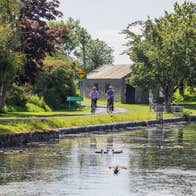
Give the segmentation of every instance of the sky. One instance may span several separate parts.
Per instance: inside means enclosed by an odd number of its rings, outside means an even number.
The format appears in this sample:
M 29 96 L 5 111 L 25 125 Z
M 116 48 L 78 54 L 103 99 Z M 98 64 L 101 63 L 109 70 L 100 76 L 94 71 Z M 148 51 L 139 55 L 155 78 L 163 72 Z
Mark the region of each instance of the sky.
M 173 6 L 176 1 L 181 5 L 185 0 L 60 0 L 60 9 L 63 13 L 65 22 L 69 16 L 75 19 L 79 19 L 82 27 L 86 28 L 91 35 L 93 39 L 98 39 L 105 41 L 114 51 L 114 58 L 115 56 L 114 64 L 127 64 L 131 63 L 129 56 L 120 54 L 127 48 L 122 44 L 126 44 L 126 40 L 122 34 L 119 33 L 128 26 L 127 25 L 135 21 L 140 20 L 146 20 L 148 16 L 151 18 L 157 18 L 163 15 L 165 10 L 169 12 L 173 12 Z M 196 2 L 196 0 L 192 0 L 192 2 Z

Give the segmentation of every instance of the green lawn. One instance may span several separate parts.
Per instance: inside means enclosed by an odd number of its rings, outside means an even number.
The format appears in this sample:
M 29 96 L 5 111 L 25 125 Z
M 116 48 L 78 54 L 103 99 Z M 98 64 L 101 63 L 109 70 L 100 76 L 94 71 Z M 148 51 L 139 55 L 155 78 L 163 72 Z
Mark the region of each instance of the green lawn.
M 30 117 L 51 116 L 60 115 L 60 118 L 53 118 L 41 120 L 37 119 L 31 120 L 17 120 L 13 119 L 8 121 L 0 121 L 0 134 L 11 133 L 15 133 L 35 131 L 44 131 L 53 130 L 59 128 L 66 127 L 83 126 L 100 124 L 109 123 L 123 122 L 136 121 L 146 121 L 152 119 L 156 119 L 156 112 L 149 112 L 149 108 L 148 105 L 138 104 L 127 104 L 115 103 L 115 107 L 121 107 L 129 110 L 125 113 L 114 114 L 111 116 L 106 114 L 104 115 L 80 116 L 66 117 L 61 115 L 84 113 L 89 112 L 89 107 L 84 107 L 80 110 L 67 112 L 58 111 L 52 112 L 36 113 L 14 112 L 2 115 L 4 117 L 8 116 L 17 118 L 18 117 Z M 196 102 L 189 102 L 184 105 L 186 112 L 191 112 L 192 114 L 196 114 Z M 183 114 L 164 114 L 164 118 L 179 116 Z M 100 101 L 97 103 L 105 105 L 107 103 L 104 101 Z
M 184 105 L 184 111 L 189 112 L 192 114 L 196 114 L 196 100 L 195 102 L 193 101 L 191 102 L 184 102 L 183 107 Z
M 83 107 L 82 105 L 82 107 L 77 109 L 65 111 L 61 111 L 45 112 L 9 112 L 1 114 L 0 113 L 0 118 L 7 118 L 5 117 L 9 118 L 10 116 L 10 118 L 27 117 L 39 117 L 56 116 L 63 116 L 67 115 L 82 114 L 89 112 L 89 108 L 87 107 Z

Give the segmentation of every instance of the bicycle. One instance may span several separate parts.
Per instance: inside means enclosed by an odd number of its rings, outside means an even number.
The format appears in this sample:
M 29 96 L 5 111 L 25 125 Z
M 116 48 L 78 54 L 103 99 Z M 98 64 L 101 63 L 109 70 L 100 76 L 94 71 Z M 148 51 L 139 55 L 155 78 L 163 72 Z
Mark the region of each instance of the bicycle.
M 113 99 L 109 98 L 107 102 L 107 111 L 108 113 L 112 113 L 113 111 L 113 106 L 114 108 L 113 103 Z
M 96 108 L 96 100 L 94 99 L 92 99 L 91 106 L 91 114 L 95 114 Z

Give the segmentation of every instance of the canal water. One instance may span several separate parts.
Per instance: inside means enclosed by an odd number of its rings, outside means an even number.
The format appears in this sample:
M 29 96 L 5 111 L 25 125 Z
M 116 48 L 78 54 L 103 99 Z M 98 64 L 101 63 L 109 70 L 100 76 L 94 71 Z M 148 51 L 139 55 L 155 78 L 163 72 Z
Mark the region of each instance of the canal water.
M 105 134 L 101 135 L 94 134 L 76 135 L 69 135 L 56 144 L 44 145 L 32 148 L 26 148 L 22 151 L 16 151 L 10 150 L 0 153 L 0 196 L 84 196 L 196 196 L 196 125 L 191 125 L 185 126 L 181 125 L 179 126 L 172 126 L 161 129 L 156 127 L 147 129 L 131 131 L 127 130 L 123 132 Z M 95 151 L 100 149 L 107 150 L 108 148 L 108 153 L 95 153 Z M 119 170 L 118 175 L 114 175 L 113 169 L 118 166 Z M 116 151 L 122 151 L 122 153 L 113 153 L 112 148 Z

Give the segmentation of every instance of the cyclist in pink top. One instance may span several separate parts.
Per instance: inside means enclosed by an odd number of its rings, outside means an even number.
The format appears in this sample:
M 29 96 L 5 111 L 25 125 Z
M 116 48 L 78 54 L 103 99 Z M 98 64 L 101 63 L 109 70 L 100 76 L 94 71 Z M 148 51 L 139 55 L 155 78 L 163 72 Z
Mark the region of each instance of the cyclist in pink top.
M 99 96 L 99 94 L 95 86 L 94 88 L 93 86 L 93 90 L 90 92 L 89 96 L 91 99 L 91 113 L 92 111 L 92 110 L 93 107 L 92 107 L 94 104 L 96 109 L 97 105 L 97 100 Z

